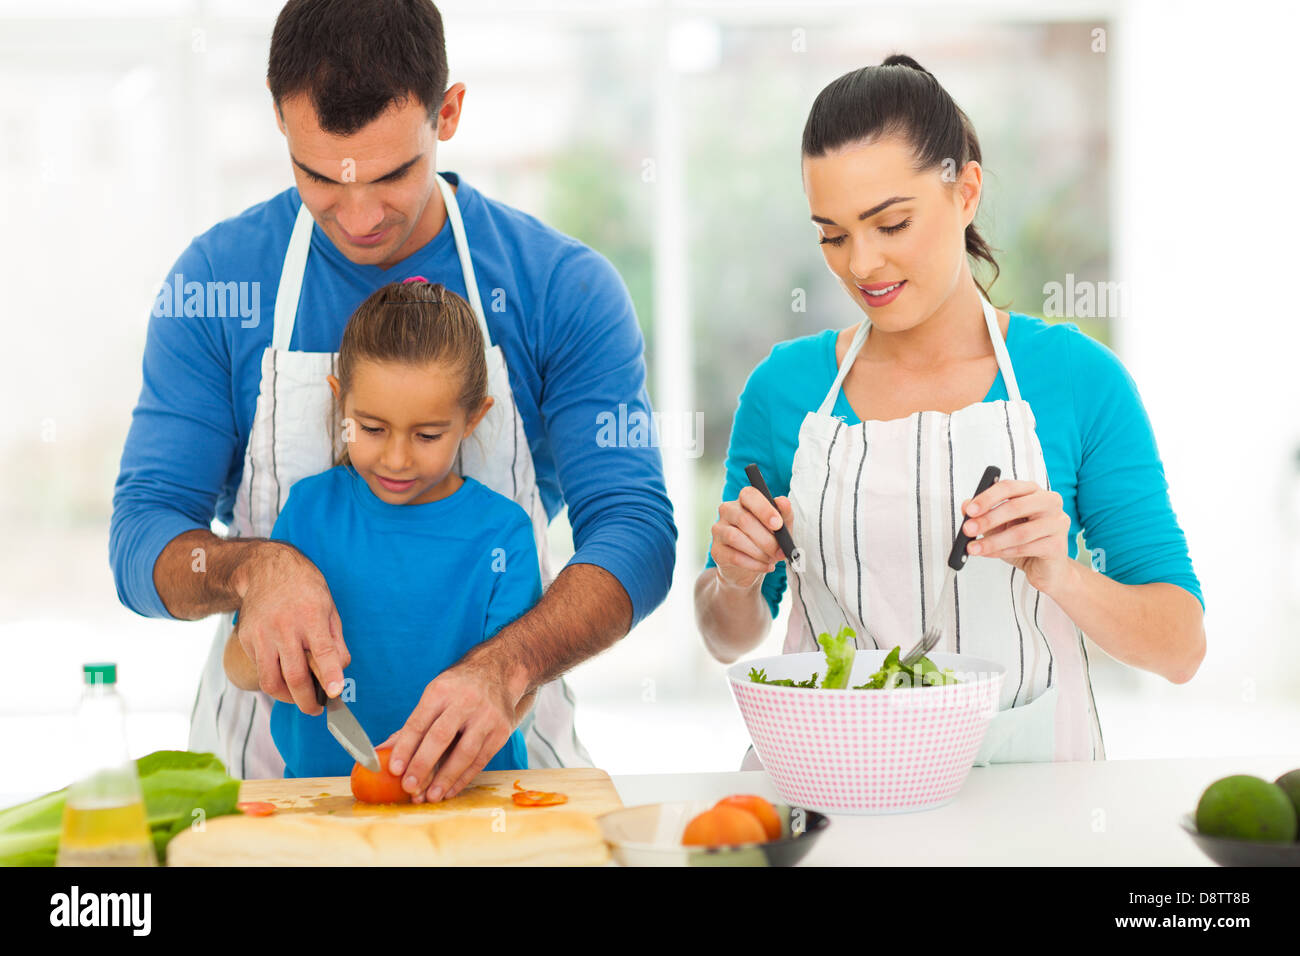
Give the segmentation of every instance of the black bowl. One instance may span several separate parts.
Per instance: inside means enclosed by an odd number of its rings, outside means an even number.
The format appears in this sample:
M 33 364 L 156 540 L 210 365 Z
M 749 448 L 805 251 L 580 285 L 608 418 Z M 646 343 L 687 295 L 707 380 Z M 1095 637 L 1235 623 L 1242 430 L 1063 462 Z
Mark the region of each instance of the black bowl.
M 1203 834 L 1196 829 L 1194 813 L 1183 814 L 1180 822 L 1184 830 L 1190 834 L 1198 846 L 1212 861 L 1221 866 L 1300 866 L 1300 841 L 1281 843 L 1237 839 Z

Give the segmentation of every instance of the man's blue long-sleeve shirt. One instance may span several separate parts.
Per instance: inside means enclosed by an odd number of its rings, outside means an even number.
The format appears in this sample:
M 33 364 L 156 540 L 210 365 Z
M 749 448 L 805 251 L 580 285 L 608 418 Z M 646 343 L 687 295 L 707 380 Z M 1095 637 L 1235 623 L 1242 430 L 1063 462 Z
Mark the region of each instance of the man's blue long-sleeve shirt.
M 567 503 L 575 548 L 572 563 L 600 565 L 621 582 L 631 600 L 635 625 L 663 600 L 671 581 L 677 537 L 658 447 L 598 440 L 601 416 L 618 415 L 620 404 L 650 416 L 642 336 L 626 286 L 607 258 L 527 214 L 483 195 L 454 173 L 442 173 L 457 192 L 489 331 L 504 355 L 514 396 L 533 455 L 541 497 L 551 518 Z M 120 601 L 136 612 L 149 617 L 171 617 L 153 584 L 153 565 L 168 542 L 186 530 L 209 528 L 214 516 L 229 526 L 258 393 L 262 351 L 271 345 L 274 308 L 285 251 L 301 201 L 294 187 L 198 235 L 168 273 L 149 320 L 140 397 L 133 415 L 114 492 L 108 550 Z M 392 268 L 352 263 L 315 227 L 290 349 L 336 352 L 350 314 L 371 292 L 385 284 L 418 274 L 467 295 L 448 221 L 435 238 Z M 173 314 L 188 301 L 196 315 Z M 216 289 L 216 296 L 189 292 Z

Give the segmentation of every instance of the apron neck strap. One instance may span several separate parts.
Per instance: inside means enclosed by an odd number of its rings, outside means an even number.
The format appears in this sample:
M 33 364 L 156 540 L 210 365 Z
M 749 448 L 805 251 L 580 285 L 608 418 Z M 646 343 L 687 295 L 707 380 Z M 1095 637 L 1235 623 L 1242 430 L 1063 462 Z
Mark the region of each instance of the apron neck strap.
M 835 379 L 818 410 L 819 415 L 829 415 L 838 397 L 843 381 L 866 340 L 870 330 L 871 324 L 869 318 L 864 317 L 857 330 L 843 360 L 840 364 Z
M 981 295 L 981 300 L 990 337 L 994 348 L 995 354 L 1008 396 L 1010 401 L 1019 401 L 1021 397 L 1011 360 L 1004 340 L 1002 336 L 996 312 L 987 300 Z
M 292 338 L 315 220 L 303 203 L 299 208 L 284 260 L 275 303 L 272 348 L 288 351 Z M 436 181 L 444 202 L 470 303 L 477 318 L 487 347 L 491 347 L 493 343 L 486 323 L 464 226 L 455 192 L 441 174 L 436 174 Z
M 980 295 L 987 328 L 993 345 L 998 365 L 1010 400 L 1018 402 L 1021 398 L 1008 350 L 1001 334 L 996 312 L 988 301 Z M 838 397 L 843 381 L 865 342 L 871 327 L 870 319 L 864 317 L 837 371 L 837 375 L 818 410 L 819 415 L 829 415 Z
M 490 348 L 493 344 L 486 322 L 466 234 L 456 194 L 444 177 L 440 174 L 436 174 L 436 181 L 443 198 L 447 216 L 450 222 L 469 302 L 478 320 L 486 346 Z
M 315 222 L 304 202 L 299 209 L 283 264 L 275 304 L 272 349 L 287 350 L 291 341 L 314 223 Z

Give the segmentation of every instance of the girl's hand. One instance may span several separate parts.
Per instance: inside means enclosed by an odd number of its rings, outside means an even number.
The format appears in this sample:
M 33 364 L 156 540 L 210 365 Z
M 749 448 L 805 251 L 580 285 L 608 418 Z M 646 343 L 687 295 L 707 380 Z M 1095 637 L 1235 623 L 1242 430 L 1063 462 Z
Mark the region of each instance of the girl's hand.
M 1049 596 L 1064 583 L 1073 563 L 1068 555 L 1068 537 L 1071 521 L 1063 510 L 1063 499 L 1058 493 L 1044 489 L 1032 481 L 999 480 L 976 498 L 962 502 L 962 514 L 970 516 L 962 528 L 969 536 L 983 535 L 982 540 L 970 542 L 967 554 L 1001 558 L 1024 572 L 1031 585 Z
M 745 589 L 752 588 L 765 574 L 775 570 L 776 562 L 785 559 L 773 533 L 784 524 L 787 528 L 792 526 L 792 509 L 787 496 L 776 496 L 777 508 L 773 508 L 764 495 L 751 485 L 740 489 L 738 500 L 723 502 L 719 508 L 719 519 L 712 527 L 711 555 L 717 567 L 717 575 L 724 584 Z
M 240 689 L 253 691 L 260 690 L 257 664 L 246 652 L 239 641 L 237 626 L 228 636 L 223 655 L 223 666 L 229 681 Z

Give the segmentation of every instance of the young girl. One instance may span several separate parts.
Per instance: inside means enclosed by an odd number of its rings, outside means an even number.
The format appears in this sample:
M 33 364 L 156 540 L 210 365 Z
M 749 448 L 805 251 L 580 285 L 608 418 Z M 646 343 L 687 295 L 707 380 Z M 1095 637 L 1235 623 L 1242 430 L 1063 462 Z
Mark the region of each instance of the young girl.
M 542 597 L 539 564 L 530 516 L 516 502 L 455 471 L 460 444 L 472 434 L 494 401 L 486 392 L 488 378 L 483 337 L 470 305 L 443 286 L 419 277 L 379 288 L 358 307 L 345 329 L 338 358 L 338 377 L 328 376 L 346 443 L 333 469 L 295 482 L 270 536 L 294 545 L 319 568 L 332 594 L 351 656 L 344 699 L 374 742 L 384 740 L 403 726 L 430 681 L 473 648 L 532 607 Z M 347 775 L 354 762 L 327 730 L 323 716 L 305 716 L 294 704 L 276 701 L 271 714 L 271 735 L 285 763 L 285 777 Z M 232 631 L 226 647 L 225 668 L 232 682 L 245 690 L 259 687 L 256 667 Z M 518 729 L 484 769 L 526 769 L 528 757 Z

